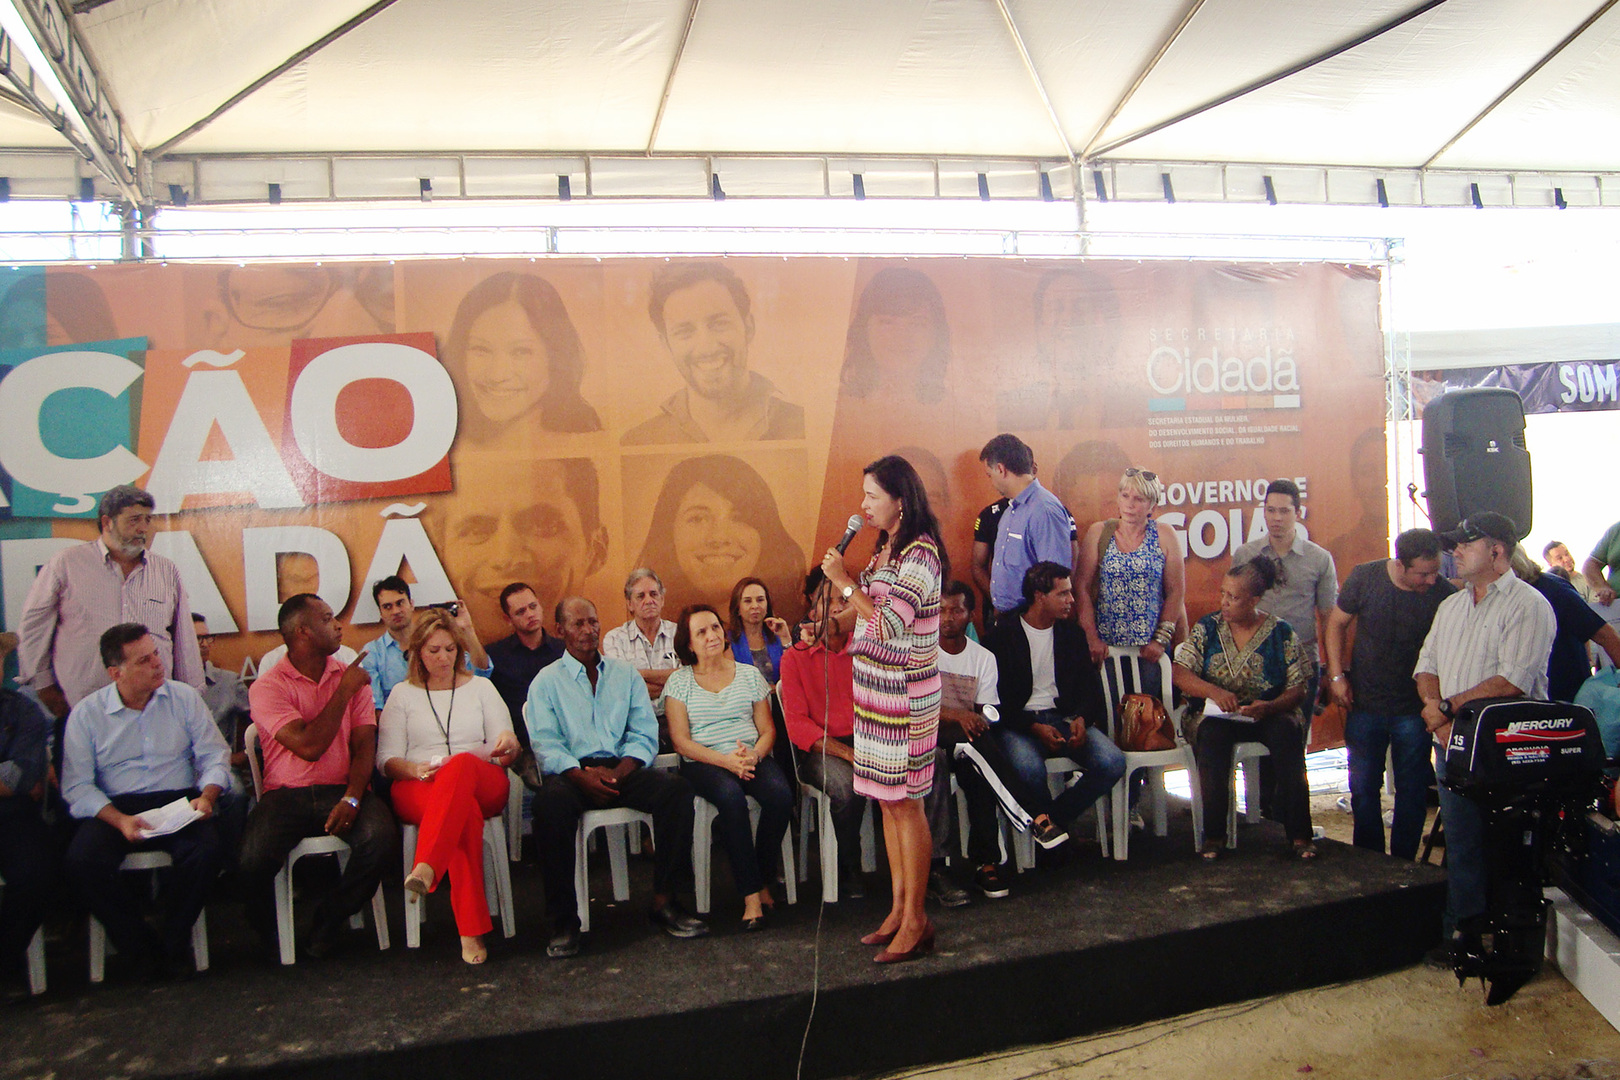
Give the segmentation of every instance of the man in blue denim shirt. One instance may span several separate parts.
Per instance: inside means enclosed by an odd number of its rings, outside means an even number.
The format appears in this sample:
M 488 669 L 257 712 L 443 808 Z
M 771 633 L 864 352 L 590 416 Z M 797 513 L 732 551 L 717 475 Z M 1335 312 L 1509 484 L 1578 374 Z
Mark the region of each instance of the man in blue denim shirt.
M 541 763 L 545 781 L 534 805 L 548 909 L 554 928 L 546 953 L 554 958 L 576 955 L 581 943 L 574 878 L 575 836 L 580 817 L 588 810 L 624 806 L 652 814 L 656 846 L 652 921 L 676 938 L 698 937 L 709 932 L 706 923 L 684 912 L 674 899 L 675 882 L 683 872 L 689 872 L 694 813 L 692 787 L 674 771 L 647 768 L 658 752 L 658 730 L 646 684 L 632 665 L 600 655 L 601 626 L 594 604 L 581 597 L 567 597 L 556 605 L 556 629 L 566 649 L 565 656 L 542 670 L 531 685 L 525 711 L 532 746 Z
M 998 615 L 1008 613 L 1024 604 L 1023 585 L 1027 571 L 1038 562 L 1052 562 L 1072 571 L 1074 555 L 1072 540 L 1076 524 L 1059 499 L 1041 485 L 1035 476 L 1036 466 L 1032 449 L 1012 434 L 999 434 L 988 442 L 979 455 L 993 488 L 1010 502 L 999 518 L 990 569 L 990 600 Z
M 375 582 L 372 587 L 373 598 L 378 607 L 385 632 L 366 646 L 360 664 L 370 677 L 374 708 L 380 714 L 393 687 L 407 679 L 409 664 L 407 648 L 415 612 L 409 584 L 395 574 Z M 479 640 L 467 606 L 458 600 L 453 607 L 453 617 L 467 646 L 467 666 L 473 674 L 488 678 L 494 669 Z

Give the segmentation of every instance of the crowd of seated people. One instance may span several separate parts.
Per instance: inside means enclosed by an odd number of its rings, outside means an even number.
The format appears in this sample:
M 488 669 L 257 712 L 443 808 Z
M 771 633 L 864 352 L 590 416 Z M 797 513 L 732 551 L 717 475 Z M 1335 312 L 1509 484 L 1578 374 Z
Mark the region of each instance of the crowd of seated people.
M 337 951 L 386 876 L 400 871 L 401 824 L 417 829 L 402 888 L 423 895 L 447 883 L 465 962 L 487 959 L 483 826 L 507 807 L 512 783 L 528 788 L 549 924 L 547 956 L 573 957 L 584 945 L 575 886 L 575 833 L 586 811 L 622 807 L 651 816 L 653 841 L 652 924 L 680 939 L 710 932 L 679 898 L 690 877 L 695 796 L 710 803 L 746 931 L 767 929 L 801 784 L 826 798 L 843 897 L 864 896 L 860 830 L 870 807 L 854 789 L 848 599 L 812 574 L 804 623 L 789 625 L 760 577 L 736 581 L 727 613 L 687 596 L 667 598 L 657 568 L 636 568 L 624 583 L 627 620 L 604 633 L 594 603 L 571 595 L 548 607 L 532 585 L 514 580 L 499 595 L 510 636 L 484 647 L 463 604 L 415 608 L 409 583 L 394 575 L 371 585 L 384 631 L 354 653 L 332 608 L 312 592 L 289 596 L 278 613 L 281 644 L 248 681 L 211 663 L 213 638 L 168 561 L 151 551 L 152 499 L 127 485 L 102 499 L 99 537 L 42 568 L 15 635 L 0 635 L 0 653 L 19 649 L 19 688 L 0 691 L 0 959 L 19 988 L 24 951 L 58 896 L 100 921 L 129 974 L 157 978 L 188 967 L 192 926 L 210 898 L 237 897 L 269 956 L 279 944 L 273 881 L 300 840 L 330 835 L 349 846 L 342 874 L 318 895 L 300 952 L 315 959 Z M 1235 743 L 1259 742 L 1269 750 L 1264 805 L 1299 860 L 1316 859 L 1304 761 L 1317 699 L 1345 707 L 1356 845 L 1384 851 L 1381 780 L 1388 751 L 1398 780 L 1390 853 L 1412 859 L 1430 782 L 1439 690 L 1416 674 L 1437 648 L 1429 628 L 1458 587 L 1439 575 L 1444 550 L 1499 542 L 1502 562 L 1547 599 L 1567 640 L 1546 658 L 1552 696 L 1570 700 L 1591 671 L 1592 648 L 1620 662 L 1620 637 L 1589 605 L 1611 603 L 1620 554 L 1618 525 L 1578 570 L 1566 544 L 1549 543 L 1543 572 L 1489 514 L 1446 535 L 1413 529 L 1394 539 L 1394 557 L 1361 564 L 1340 583 L 1331 555 L 1303 535 L 1300 489 L 1281 479 L 1265 491 L 1266 536 L 1243 547 L 1222 580 L 1217 610 L 1189 614 L 1177 534 L 1153 518 L 1164 488 L 1152 471 L 1129 467 L 1118 479 L 1118 516 L 1080 528 L 1039 481 L 1027 445 L 999 435 L 980 458 L 1001 500 L 981 515 L 974 585 L 944 582 L 939 663 L 943 700 L 934 789 L 923 802 L 936 848 L 928 895 L 945 906 L 1010 895 L 1008 827 L 1049 852 L 1075 843 L 1077 820 L 1122 781 L 1126 759 L 1109 720 L 1124 693 L 1174 694 L 1200 776 L 1206 861 L 1222 855 Z M 122 862 L 142 849 L 168 855 L 156 930 L 147 924 Z M 147 623 L 123 619 L 122 592 L 136 582 L 149 595 Z M 1143 662 L 1117 686 L 1103 660 L 1123 646 Z M 1060 757 L 1074 776 L 1053 795 L 1048 761 Z M 944 862 L 959 828 L 966 839 L 965 868 Z M 1163 656 L 1171 658 L 1171 688 L 1159 682 Z

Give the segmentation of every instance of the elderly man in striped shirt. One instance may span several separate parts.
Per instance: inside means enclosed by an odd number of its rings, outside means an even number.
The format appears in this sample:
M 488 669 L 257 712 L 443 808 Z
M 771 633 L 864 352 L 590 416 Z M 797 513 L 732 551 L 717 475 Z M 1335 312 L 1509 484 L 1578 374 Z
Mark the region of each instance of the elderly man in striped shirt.
M 1441 602 L 1418 657 L 1415 675 L 1425 725 L 1440 746 L 1440 776 L 1444 779 L 1445 751 L 1455 713 L 1468 703 L 1482 698 L 1523 696 L 1544 699 L 1548 688 L 1546 668 L 1557 625 L 1548 600 L 1512 573 L 1510 559 L 1521 533 L 1517 525 L 1503 514 L 1483 512 L 1470 515 L 1456 529 L 1440 534 L 1443 543 L 1454 551 L 1458 572 L 1466 587 Z M 1442 782 L 1440 796 L 1447 846 L 1448 900 L 1443 924 L 1445 937 L 1436 961 L 1450 967 L 1454 936 L 1468 929 L 1467 921 L 1484 913 L 1486 896 L 1483 813 L 1475 803 L 1451 792 Z

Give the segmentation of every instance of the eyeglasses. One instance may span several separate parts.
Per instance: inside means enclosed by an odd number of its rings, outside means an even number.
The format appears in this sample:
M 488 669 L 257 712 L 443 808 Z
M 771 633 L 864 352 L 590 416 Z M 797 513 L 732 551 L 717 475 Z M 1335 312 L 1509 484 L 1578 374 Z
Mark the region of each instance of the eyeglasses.
M 300 328 L 314 319 L 341 288 L 349 288 L 359 303 L 378 324 L 391 329 L 394 321 L 393 268 L 375 265 L 343 266 L 279 266 L 232 268 L 221 277 L 222 298 L 231 316 L 246 328 L 267 331 L 288 331 Z
M 1133 477 L 1140 476 L 1149 481 L 1158 481 L 1157 473 L 1149 470 L 1139 469 L 1133 466 L 1126 469 L 1123 475 L 1128 478 Z

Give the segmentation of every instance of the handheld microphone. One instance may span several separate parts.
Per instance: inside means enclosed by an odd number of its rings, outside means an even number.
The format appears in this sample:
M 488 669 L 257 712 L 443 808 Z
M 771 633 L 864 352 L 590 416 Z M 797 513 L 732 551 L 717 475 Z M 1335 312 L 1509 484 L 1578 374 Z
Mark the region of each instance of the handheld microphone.
M 864 524 L 864 517 L 860 514 L 852 514 L 847 522 L 845 533 L 836 546 L 836 548 L 840 554 L 844 553 Z
M 836 545 L 836 550 L 841 554 L 845 553 L 855 537 L 864 525 L 864 517 L 860 514 L 853 514 L 848 519 L 845 532 L 840 540 Z M 825 579 L 825 574 L 818 565 L 811 573 L 806 591 L 808 593 L 812 592 L 820 586 Z

